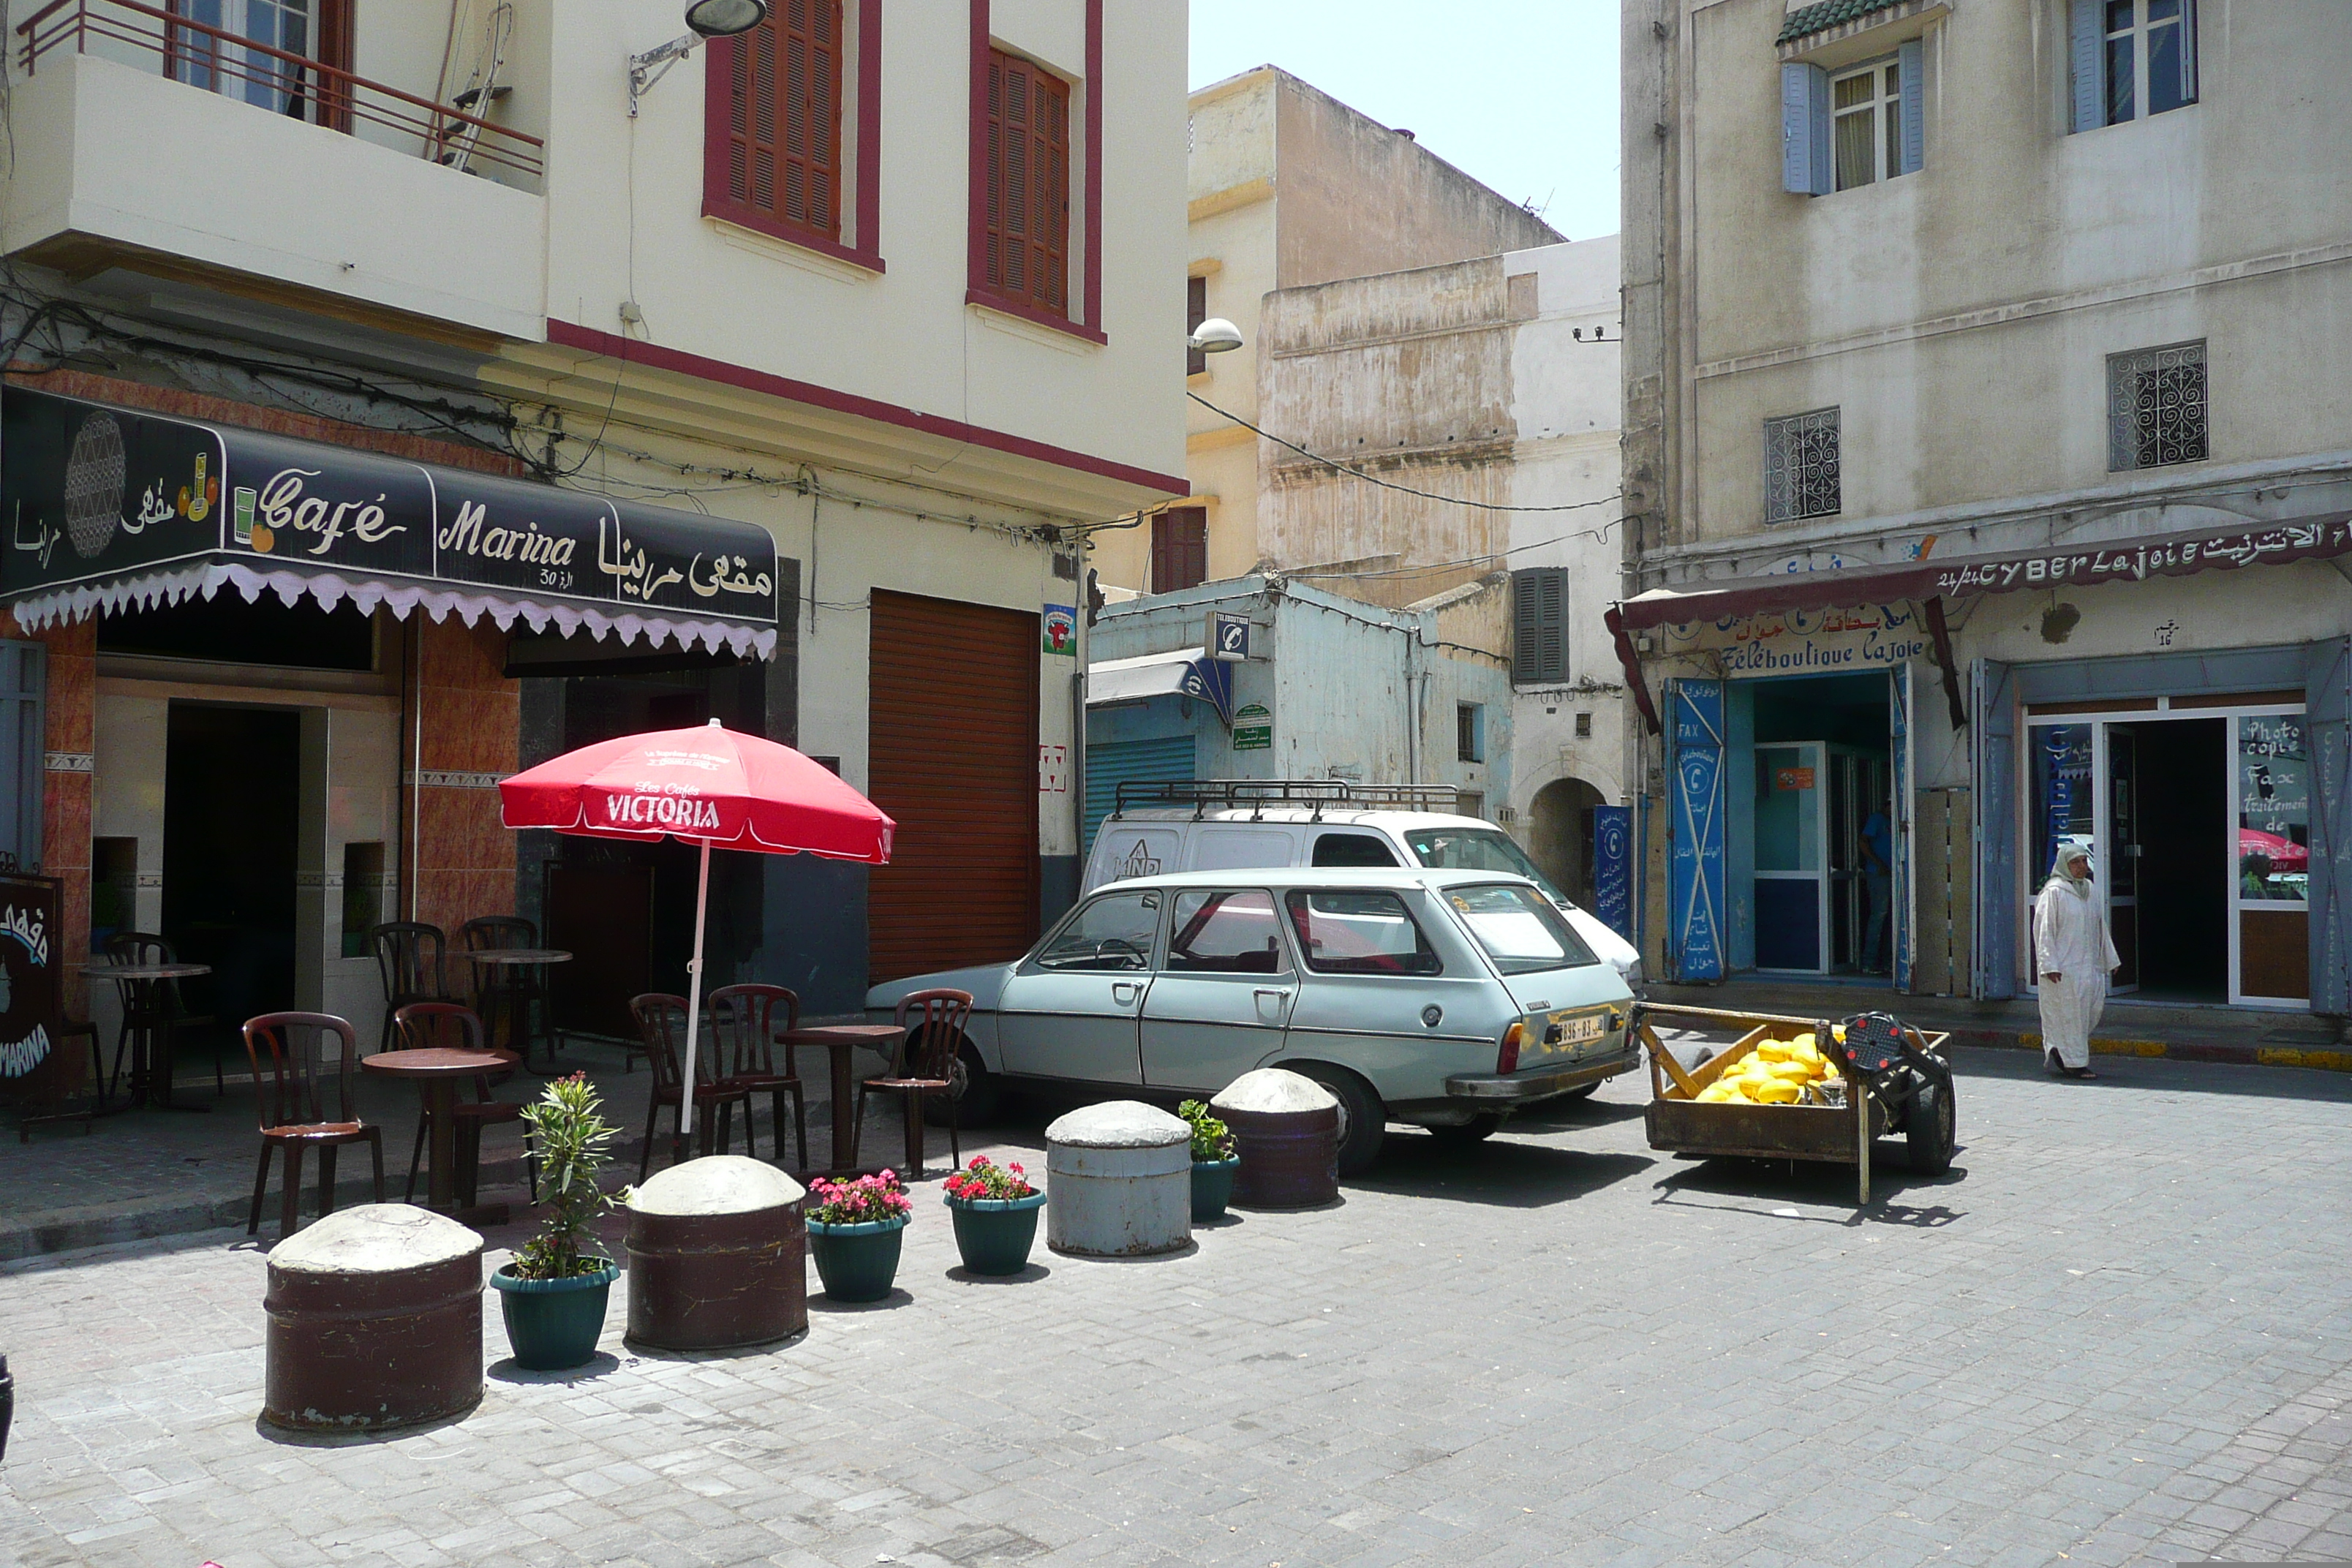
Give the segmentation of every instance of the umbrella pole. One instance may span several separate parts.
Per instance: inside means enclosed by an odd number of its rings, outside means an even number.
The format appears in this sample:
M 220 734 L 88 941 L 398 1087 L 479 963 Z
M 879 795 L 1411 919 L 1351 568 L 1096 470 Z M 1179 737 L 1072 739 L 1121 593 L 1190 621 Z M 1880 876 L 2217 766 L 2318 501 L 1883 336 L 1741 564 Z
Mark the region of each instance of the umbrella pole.
M 693 950 L 689 961 L 688 1028 L 681 1097 L 682 1109 L 673 1162 L 684 1155 L 684 1146 L 694 1130 L 694 1096 L 696 1085 L 699 1013 L 709 863 L 711 848 L 709 840 L 701 841 Z

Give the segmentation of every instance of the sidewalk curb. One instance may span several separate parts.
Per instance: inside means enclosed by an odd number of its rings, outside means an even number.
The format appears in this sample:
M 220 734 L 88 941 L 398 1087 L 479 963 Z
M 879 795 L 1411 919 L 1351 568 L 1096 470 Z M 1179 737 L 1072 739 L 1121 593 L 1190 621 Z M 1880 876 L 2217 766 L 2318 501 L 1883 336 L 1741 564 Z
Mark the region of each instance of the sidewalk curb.
M 2228 1065 L 2296 1068 L 2352 1073 L 2352 1050 L 2212 1043 L 2174 1043 L 2158 1040 L 2095 1037 L 2089 1042 L 2093 1054 Z M 1954 1043 L 1982 1047 L 2041 1050 L 2042 1038 L 2039 1033 L 1957 1026 L 1948 1030 Z

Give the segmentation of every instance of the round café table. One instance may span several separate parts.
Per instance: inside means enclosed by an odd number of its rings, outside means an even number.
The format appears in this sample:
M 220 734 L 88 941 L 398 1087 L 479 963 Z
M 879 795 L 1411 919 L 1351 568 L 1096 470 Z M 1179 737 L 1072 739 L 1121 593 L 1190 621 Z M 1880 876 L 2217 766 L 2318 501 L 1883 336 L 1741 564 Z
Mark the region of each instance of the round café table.
M 140 964 L 103 963 L 90 964 L 84 973 L 88 978 L 111 981 L 118 984 L 131 1056 L 130 1089 L 122 1105 L 102 1108 L 97 1114 L 114 1114 L 149 1103 L 163 1109 L 208 1112 L 210 1106 L 178 1103 L 172 1099 L 172 1052 L 165 1047 L 170 1027 L 164 1006 L 164 987 L 168 983 L 211 974 L 213 966 L 201 963 L 174 962 Z M 101 1079 L 99 1091 L 102 1099 L 107 1088 Z
M 539 969 L 550 964 L 572 961 L 573 953 L 564 950 L 530 948 L 508 948 L 474 951 L 463 954 L 473 964 L 497 969 Z M 517 1050 L 527 1064 L 529 1050 L 528 1002 L 519 1005 L 510 998 L 503 1009 L 507 1048 Z M 539 976 L 543 1001 L 545 996 L 544 974 Z M 551 1030 L 551 1053 L 554 1048 L 554 1038 Z
M 428 1206 L 470 1224 L 504 1224 L 509 1209 L 503 1203 L 457 1209 L 456 1190 L 456 1099 L 462 1084 L 520 1066 L 515 1053 L 502 1049 L 478 1051 L 433 1047 L 384 1051 L 360 1058 L 361 1069 L 385 1077 L 415 1082 L 421 1090 L 423 1112 L 430 1119 Z

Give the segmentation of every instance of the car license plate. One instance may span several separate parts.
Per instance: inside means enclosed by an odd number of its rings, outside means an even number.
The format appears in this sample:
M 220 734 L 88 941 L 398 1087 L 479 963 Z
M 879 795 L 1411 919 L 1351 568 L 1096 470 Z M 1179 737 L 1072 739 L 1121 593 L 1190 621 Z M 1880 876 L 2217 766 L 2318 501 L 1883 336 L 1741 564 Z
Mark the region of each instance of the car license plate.
M 1559 1013 L 1551 1016 L 1550 1023 L 1560 1030 L 1559 1044 L 1561 1048 L 1572 1047 L 1598 1040 L 1605 1034 L 1605 1019 L 1601 1015 Z

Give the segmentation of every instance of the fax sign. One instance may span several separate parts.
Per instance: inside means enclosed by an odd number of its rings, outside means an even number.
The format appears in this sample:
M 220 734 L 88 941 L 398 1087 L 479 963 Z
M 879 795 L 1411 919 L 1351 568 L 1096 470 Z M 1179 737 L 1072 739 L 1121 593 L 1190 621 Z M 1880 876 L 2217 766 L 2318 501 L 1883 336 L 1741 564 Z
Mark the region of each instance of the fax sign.
M 1252 657 L 1251 640 L 1253 625 L 1248 615 L 1219 612 L 1211 612 L 1208 620 L 1206 644 L 1211 658 L 1230 661 L 1244 661 Z

